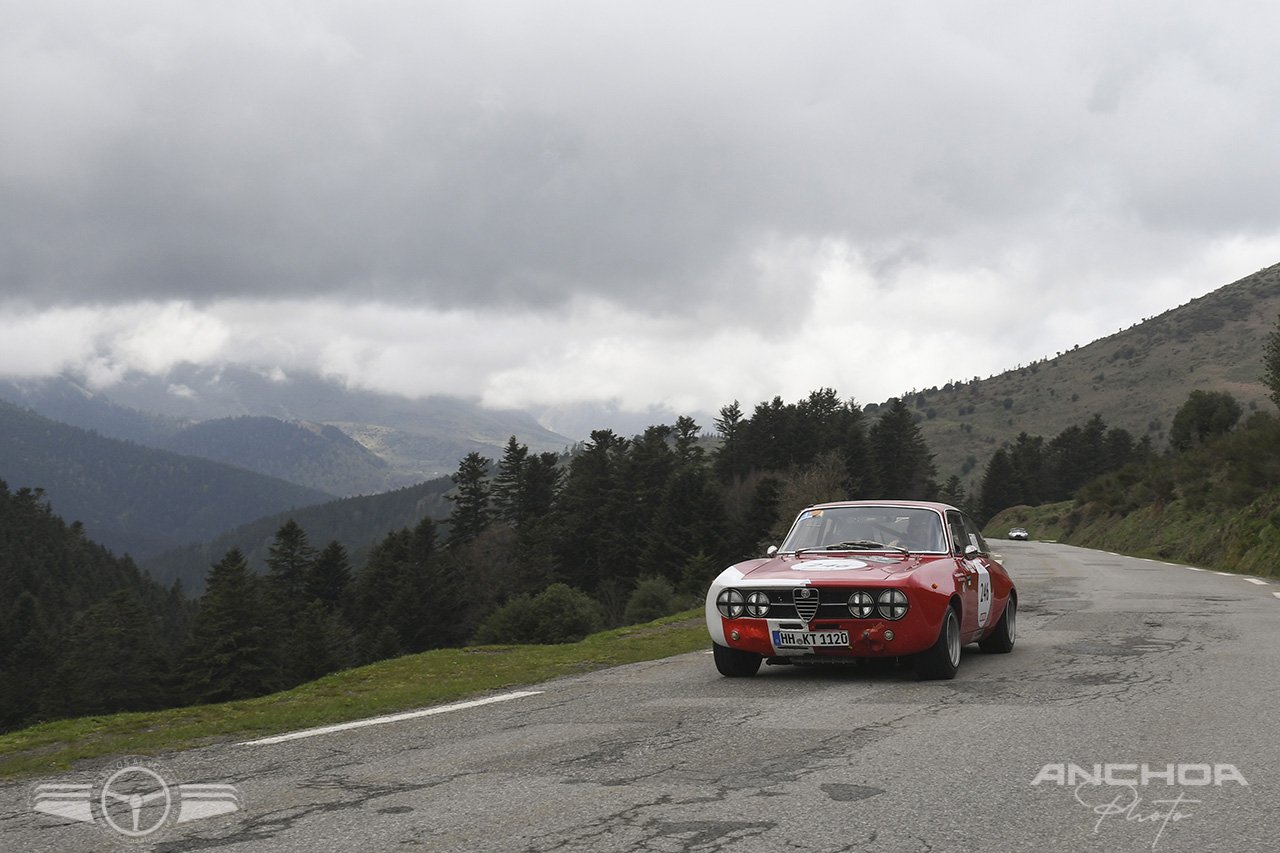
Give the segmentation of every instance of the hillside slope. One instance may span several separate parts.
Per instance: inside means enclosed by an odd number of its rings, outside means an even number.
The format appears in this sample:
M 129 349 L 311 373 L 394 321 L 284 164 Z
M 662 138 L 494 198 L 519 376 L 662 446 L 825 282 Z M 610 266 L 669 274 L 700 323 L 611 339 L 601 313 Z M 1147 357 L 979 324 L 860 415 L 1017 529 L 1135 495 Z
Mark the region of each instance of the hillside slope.
M 268 550 L 282 524 L 292 519 L 302 528 L 312 546 L 322 548 L 333 540 L 345 545 L 353 565 L 362 566 L 368 550 L 392 531 L 415 526 L 424 518 L 445 519 L 453 507 L 443 496 L 455 485 L 446 477 L 381 494 L 346 498 L 321 504 L 278 512 L 239 525 L 207 541 L 195 542 L 159 554 L 141 562 L 142 569 L 166 586 L 181 579 L 185 593 L 195 596 L 203 592 L 207 570 L 233 547 L 239 547 L 254 571 L 265 572 Z
M 227 420 L 217 432 L 251 432 L 259 426 L 256 436 L 235 436 L 234 441 L 252 440 L 239 454 L 235 464 L 341 494 L 358 494 L 410 484 L 452 473 L 462 458 L 474 451 L 496 459 L 512 435 L 535 452 L 565 450 L 573 441 L 541 427 L 527 412 L 488 410 L 468 400 L 442 396 L 413 399 L 349 388 L 315 375 L 265 376 L 254 370 L 235 366 L 203 367 L 184 364 L 159 377 L 135 374 L 97 393 L 71 375 L 41 380 L 0 380 L 0 398 L 62 422 L 155 447 L 173 448 L 226 460 L 217 447 L 225 442 L 222 436 L 178 437 L 192 425 Z M 324 439 L 324 427 L 336 427 L 387 466 L 377 471 L 352 448 L 344 448 L 334 435 L 319 443 L 295 431 L 291 437 L 263 422 L 236 423 L 242 417 L 269 419 L 301 427 Z M 299 455 L 297 468 L 269 467 L 271 457 Z M 337 466 L 330 476 L 316 452 Z
M 45 418 L 9 403 L 0 402 L 0 477 L 14 490 L 22 488 L 44 489 L 44 496 L 58 516 L 82 523 L 88 536 L 115 552 L 140 559 L 189 542 L 207 540 L 233 526 L 268 514 L 331 500 L 333 495 L 262 475 L 243 468 L 109 438 Z
M 1260 377 L 1264 338 L 1275 329 L 1280 311 L 1280 265 L 1275 265 L 1103 339 L 991 377 L 905 394 L 904 399 L 922 414 L 921 429 L 935 457 L 940 481 L 956 473 L 972 491 L 993 451 L 1022 432 L 1050 437 L 1099 413 L 1108 426 L 1125 428 L 1137 439 L 1149 435 L 1160 450 L 1174 415 L 1192 390 L 1229 391 L 1248 411 L 1273 409 Z
M 188 425 L 158 444 L 165 449 L 237 465 L 277 478 L 337 495 L 369 494 L 408 485 L 413 481 L 408 476 L 396 472 L 389 463 L 334 426 L 299 422 L 287 422 L 265 416 L 242 416 L 204 421 Z

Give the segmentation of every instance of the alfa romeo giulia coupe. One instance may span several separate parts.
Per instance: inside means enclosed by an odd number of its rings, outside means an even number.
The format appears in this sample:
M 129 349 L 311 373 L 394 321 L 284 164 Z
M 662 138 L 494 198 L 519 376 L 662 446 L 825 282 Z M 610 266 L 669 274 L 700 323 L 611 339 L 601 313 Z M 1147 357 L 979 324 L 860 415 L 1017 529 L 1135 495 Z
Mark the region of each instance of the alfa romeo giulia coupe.
M 852 501 L 813 505 L 800 513 L 779 548 L 770 548 L 768 556 L 736 564 L 717 576 L 706 595 L 705 612 L 717 670 L 726 677 L 756 675 L 763 660 L 773 664 L 848 662 L 876 658 L 908 659 L 922 679 L 950 679 L 957 673 L 963 645 L 977 642 L 983 651 L 1005 653 L 1014 648 L 1017 590 L 1004 568 L 994 559 L 975 522 L 955 507 L 938 503 L 897 501 Z

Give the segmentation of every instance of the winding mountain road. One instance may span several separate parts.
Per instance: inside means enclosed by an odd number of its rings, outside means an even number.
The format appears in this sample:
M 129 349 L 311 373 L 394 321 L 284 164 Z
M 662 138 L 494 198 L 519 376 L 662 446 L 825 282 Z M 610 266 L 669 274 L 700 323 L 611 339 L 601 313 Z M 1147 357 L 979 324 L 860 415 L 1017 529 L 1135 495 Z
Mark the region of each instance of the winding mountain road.
M 425 715 L 268 743 L 229 744 L 0 785 L 0 849 L 7 851 L 137 850 L 300 851 L 402 850 L 535 853 L 786 851 L 1274 851 L 1280 831 L 1280 585 L 1053 544 L 997 543 L 1021 594 L 1017 646 L 1010 655 L 989 655 L 967 646 L 955 681 L 918 682 L 909 668 L 765 668 L 751 679 L 722 679 L 705 652 L 576 676 Z M 161 797 L 122 813 L 127 798 L 139 804 L 156 781 L 139 770 L 113 797 L 117 825 L 155 829 L 132 839 L 102 819 L 101 779 L 140 766 L 169 782 L 172 808 L 159 820 Z

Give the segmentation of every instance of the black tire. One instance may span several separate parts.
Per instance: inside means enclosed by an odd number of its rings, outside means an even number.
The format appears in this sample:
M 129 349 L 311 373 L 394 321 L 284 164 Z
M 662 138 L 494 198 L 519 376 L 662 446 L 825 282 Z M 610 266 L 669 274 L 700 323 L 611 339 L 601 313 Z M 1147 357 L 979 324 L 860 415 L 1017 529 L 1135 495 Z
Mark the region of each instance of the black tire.
M 918 676 L 923 680 L 941 679 L 945 680 L 954 678 L 959 666 L 961 645 L 960 620 L 954 607 L 949 607 L 940 629 L 938 638 L 932 647 L 918 655 L 915 664 Z
M 1001 618 L 991 635 L 979 641 L 979 646 L 984 652 L 993 653 L 1007 653 L 1013 650 L 1016 636 L 1016 598 L 1011 595 L 1007 602 Z
M 726 647 L 713 643 L 713 655 L 717 669 L 724 677 L 748 677 L 756 674 L 762 662 L 762 655 Z

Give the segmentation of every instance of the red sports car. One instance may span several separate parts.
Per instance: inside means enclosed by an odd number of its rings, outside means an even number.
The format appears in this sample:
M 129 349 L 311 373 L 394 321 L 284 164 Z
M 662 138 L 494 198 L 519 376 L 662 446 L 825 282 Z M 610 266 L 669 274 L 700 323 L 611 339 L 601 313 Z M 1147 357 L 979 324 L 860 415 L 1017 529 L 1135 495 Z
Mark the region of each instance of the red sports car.
M 1017 593 L 1009 574 L 992 557 L 977 525 L 961 511 L 946 504 L 902 501 L 858 501 L 814 505 L 801 512 L 779 549 L 771 549 L 768 557 L 742 562 L 721 572 L 707 592 L 705 610 L 717 669 L 727 677 L 755 675 L 763 659 L 773 664 L 853 661 L 862 658 L 909 657 L 921 678 L 954 678 L 964 644 L 977 642 L 985 652 L 1010 652 L 1014 646 Z

